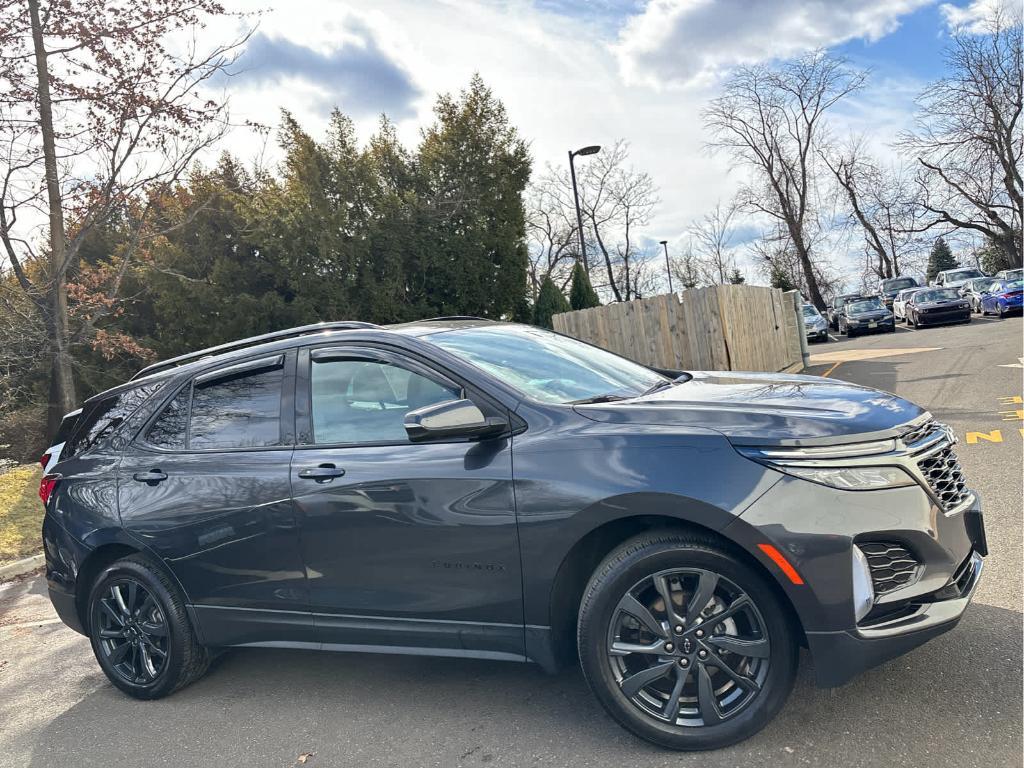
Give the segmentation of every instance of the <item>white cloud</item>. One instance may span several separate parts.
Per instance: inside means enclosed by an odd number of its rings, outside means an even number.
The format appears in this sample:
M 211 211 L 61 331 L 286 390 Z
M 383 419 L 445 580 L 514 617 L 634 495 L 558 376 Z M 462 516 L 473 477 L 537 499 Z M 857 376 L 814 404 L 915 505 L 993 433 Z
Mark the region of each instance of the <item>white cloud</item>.
M 623 75 L 628 82 L 653 86 L 686 86 L 710 81 L 729 67 L 791 56 L 820 47 L 828 47 L 854 39 L 873 41 L 893 32 L 899 25 L 901 17 L 933 1 L 926 0 L 652 0 L 643 12 L 628 21 L 614 47 Z
M 962 29 L 976 34 L 988 31 L 990 21 L 1000 15 L 1007 17 L 1020 14 L 1020 2 L 1012 0 L 973 0 L 966 6 L 958 6 L 951 3 L 944 3 L 939 7 L 949 30 Z

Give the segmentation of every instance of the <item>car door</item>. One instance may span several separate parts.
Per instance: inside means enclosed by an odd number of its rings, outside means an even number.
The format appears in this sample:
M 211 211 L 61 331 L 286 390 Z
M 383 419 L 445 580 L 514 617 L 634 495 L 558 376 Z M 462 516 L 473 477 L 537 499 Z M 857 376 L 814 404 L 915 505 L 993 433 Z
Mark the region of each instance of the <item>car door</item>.
M 294 428 L 293 392 L 295 351 L 254 358 L 208 370 L 181 385 L 123 453 L 118 480 L 119 505 L 124 527 L 164 559 L 183 586 L 206 642 L 213 645 L 284 642 L 314 642 L 289 477 Z
M 429 648 L 458 655 L 523 657 L 522 592 L 512 477 L 511 434 L 480 440 L 460 438 L 421 443 L 410 442 L 404 430 L 404 414 L 428 405 L 467 396 L 487 415 L 510 416 L 496 401 L 407 354 L 393 349 L 351 346 L 306 348 L 300 352 L 296 391 L 298 442 L 292 460 L 292 480 L 315 625 L 323 644 L 333 647 Z

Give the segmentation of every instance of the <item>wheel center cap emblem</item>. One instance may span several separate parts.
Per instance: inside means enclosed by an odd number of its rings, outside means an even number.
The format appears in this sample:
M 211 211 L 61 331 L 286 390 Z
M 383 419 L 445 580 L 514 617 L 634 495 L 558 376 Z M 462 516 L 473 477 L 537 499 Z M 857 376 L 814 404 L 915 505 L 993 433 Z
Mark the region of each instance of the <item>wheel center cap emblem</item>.
M 694 645 L 693 641 L 689 638 L 685 638 L 682 644 L 682 648 L 683 652 L 687 654 L 692 653 Z

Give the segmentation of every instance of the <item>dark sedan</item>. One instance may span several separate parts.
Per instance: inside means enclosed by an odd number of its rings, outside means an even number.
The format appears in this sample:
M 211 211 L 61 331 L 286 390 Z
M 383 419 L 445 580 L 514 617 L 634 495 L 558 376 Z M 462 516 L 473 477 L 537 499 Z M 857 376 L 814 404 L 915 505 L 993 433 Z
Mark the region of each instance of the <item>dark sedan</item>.
M 960 296 L 958 288 L 936 288 L 923 290 L 914 294 L 907 305 L 906 314 L 908 322 L 916 328 L 926 325 L 933 325 L 971 321 L 971 309 L 968 300 Z
M 839 315 L 840 332 L 851 338 L 857 334 L 878 331 L 895 332 L 895 321 L 893 313 L 886 308 L 878 297 L 872 297 L 850 301 L 845 304 Z

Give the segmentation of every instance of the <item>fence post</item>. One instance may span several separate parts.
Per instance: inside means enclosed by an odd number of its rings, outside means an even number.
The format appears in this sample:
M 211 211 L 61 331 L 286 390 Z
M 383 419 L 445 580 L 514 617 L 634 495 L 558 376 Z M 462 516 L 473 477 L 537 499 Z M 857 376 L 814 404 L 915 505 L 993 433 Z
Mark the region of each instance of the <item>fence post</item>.
M 799 291 L 790 292 L 792 306 L 796 314 L 796 324 L 803 367 L 806 369 L 809 365 L 810 352 L 806 334 L 806 330 L 802 308 L 801 295 Z

